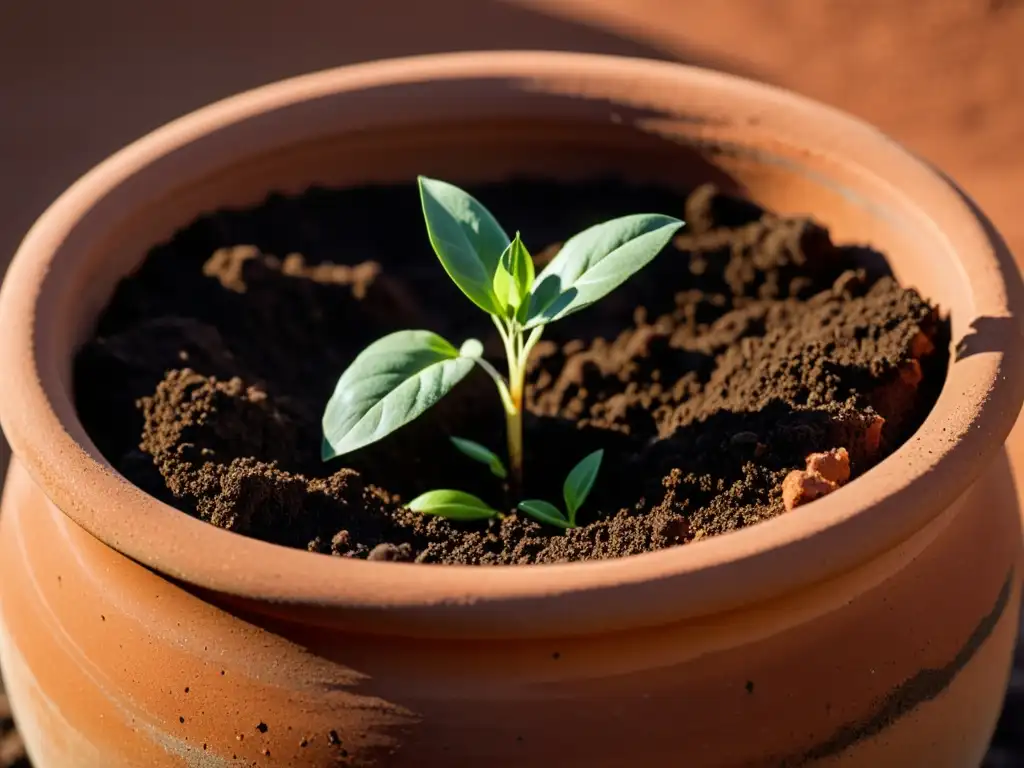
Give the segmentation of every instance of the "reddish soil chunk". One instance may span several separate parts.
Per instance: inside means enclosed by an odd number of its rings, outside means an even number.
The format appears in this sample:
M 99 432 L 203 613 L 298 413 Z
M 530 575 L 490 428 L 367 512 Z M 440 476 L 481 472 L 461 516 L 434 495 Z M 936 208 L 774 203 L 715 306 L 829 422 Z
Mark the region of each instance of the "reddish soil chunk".
M 98 446 L 129 479 L 185 512 L 238 533 L 336 556 L 435 563 L 514 564 L 617 557 L 673 546 L 759 522 L 784 512 L 784 478 L 807 468 L 807 456 L 843 448 L 852 481 L 910 436 L 934 401 L 948 360 L 948 331 L 933 307 L 888 276 L 880 253 L 833 245 L 826 229 L 807 219 L 781 217 L 705 186 L 686 197 L 669 191 L 608 182 L 568 185 L 523 181 L 472 190 L 544 260 L 574 231 L 615 215 L 651 210 L 685 217 L 689 225 L 651 266 L 601 303 L 550 327 L 530 364 L 527 427 L 527 495 L 559 502 L 564 474 L 589 451 L 605 449 L 604 467 L 573 531 L 562 533 L 512 513 L 514 502 L 495 478 L 451 448 L 446 436 L 459 434 L 501 451 L 504 440 L 500 405 L 489 378 L 475 372 L 435 409 L 379 444 L 324 465 L 319 459 L 321 413 L 339 374 L 366 344 L 395 329 L 429 327 L 458 344 L 471 335 L 483 339 L 492 362 L 501 366 L 500 347 L 487 318 L 458 293 L 429 249 L 414 186 L 309 191 L 298 197 L 271 196 L 260 208 L 207 215 L 152 250 L 140 269 L 123 281 L 76 364 L 79 413 Z M 439 486 L 474 492 L 511 514 L 489 523 L 454 523 L 407 512 L 401 502 Z

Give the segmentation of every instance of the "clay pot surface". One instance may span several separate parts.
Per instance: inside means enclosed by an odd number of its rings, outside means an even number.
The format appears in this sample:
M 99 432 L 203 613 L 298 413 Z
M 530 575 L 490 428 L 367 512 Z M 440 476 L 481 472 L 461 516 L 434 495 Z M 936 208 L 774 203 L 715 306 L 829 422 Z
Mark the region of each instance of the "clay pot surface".
M 0 659 L 19 726 L 38 768 L 261 765 L 516 766 L 978 765 L 991 734 L 1005 689 L 1017 625 L 1022 531 L 1004 443 L 1024 400 L 1020 275 L 998 233 L 955 185 L 866 124 L 785 91 L 681 65 L 601 56 L 545 53 L 470 53 L 384 61 L 316 73 L 242 94 L 175 121 L 113 156 L 70 188 L 27 234 L 0 293 L 0 420 L 15 452 L 0 515 Z M 574 179 L 611 173 L 684 187 L 710 180 L 780 212 L 813 214 L 842 242 L 862 242 L 887 254 L 897 276 L 949 311 L 956 350 L 939 403 L 915 436 L 876 468 L 825 498 L 748 529 L 677 548 L 614 561 L 547 566 L 470 568 L 355 561 L 297 551 L 222 531 L 162 504 L 125 481 L 97 451 L 76 418 L 71 395 L 71 358 L 119 279 L 141 261 L 147 249 L 205 210 L 257 203 L 271 190 L 411 179 L 417 172 L 465 183 L 531 174 Z

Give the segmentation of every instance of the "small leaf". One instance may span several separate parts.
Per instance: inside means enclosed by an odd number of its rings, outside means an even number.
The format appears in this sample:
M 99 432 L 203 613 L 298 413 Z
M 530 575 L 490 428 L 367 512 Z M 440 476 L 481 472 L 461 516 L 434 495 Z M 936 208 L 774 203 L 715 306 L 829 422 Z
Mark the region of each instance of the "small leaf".
M 449 183 L 420 176 L 418 181 L 423 211 L 429 238 L 434 250 L 450 277 L 469 299 L 489 314 L 502 314 L 503 308 L 494 293 L 493 285 L 500 258 L 511 241 L 491 213 L 471 195 Z
M 575 524 L 576 513 L 585 501 L 594 484 L 600 468 L 603 457 L 603 448 L 590 454 L 580 461 L 569 473 L 563 485 L 563 493 L 568 513 L 568 518 L 571 523 Z
M 526 500 L 518 503 L 518 508 L 541 522 L 555 526 L 564 529 L 574 527 L 564 516 L 558 508 L 548 502 L 541 500 Z
M 512 241 L 502 254 L 494 277 L 493 286 L 495 295 L 499 303 L 509 311 L 508 315 L 515 315 L 518 309 L 528 297 L 535 275 L 533 260 L 521 239 L 518 231 Z
M 619 218 L 590 227 L 569 239 L 536 279 L 525 328 L 530 328 L 551 322 L 578 311 L 601 299 L 653 260 L 683 224 L 680 220 L 658 214 L 638 214 Z
M 467 439 L 451 436 L 450 439 L 457 449 L 470 458 L 488 466 L 493 474 L 497 477 L 503 479 L 507 477 L 507 472 L 500 458 L 494 453 L 482 445 Z
M 419 513 L 439 516 L 457 520 L 482 520 L 497 516 L 499 512 L 474 495 L 456 490 L 434 490 L 422 494 L 408 503 L 406 508 Z
M 461 346 L 459 350 L 459 354 L 461 357 L 474 359 L 481 357 L 483 353 L 483 344 L 478 339 L 470 338 L 465 341 Z
M 413 330 L 393 333 L 378 340 L 363 350 L 341 376 L 325 410 L 322 423 L 323 433 L 322 457 L 325 461 L 373 443 L 418 417 L 447 393 L 473 369 L 474 360 L 461 354 L 445 339 L 429 331 Z M 475 349 L 470 340 L 462 348 Z

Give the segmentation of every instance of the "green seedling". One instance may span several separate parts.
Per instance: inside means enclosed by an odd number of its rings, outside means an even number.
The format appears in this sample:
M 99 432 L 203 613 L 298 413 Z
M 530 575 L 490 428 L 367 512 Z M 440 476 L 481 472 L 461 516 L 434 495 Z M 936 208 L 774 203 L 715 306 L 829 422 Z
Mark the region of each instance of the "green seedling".
M 450 183 L 419 176 L 418 184 L 428 237 L 444 269 L 464 295 L 492 318 L 505 352 L 507 371 L 505 376 L 483 357 L 483 344 L 472 338 L 457 346 L 429 330 L 405 330 L 385 336 L 363 350 L 341 376 L 324 412 L 322 457 L 326 461 L 370 445 L 412 421 L 450 392 L 476 366 L 483 370 L 494 380 L 506 416 L 507 466 L 488 448 L 461 438 L 452 438 L 459 452 L 488 466 L 496 477 L 507 478 L 517 494 L 523 487 L 523 440 L 522 417 L 527 362 L 545 327 L 598 301 L 652 261 L 684 223 L 678 219 L 658 214 L 630 215 L 597 224 L 571 237 L 539 274 L 519 232 L 510 238 L 495 218 L 477 199 Z M 481 500 L 458 491 L 433 491 L 414 500 L 408 508 L 463 519 L 498 514 Z M 585 494 L 565 499 L 568 515 L 559 519 L 572 522 Z
M 545 523 L 565 529 L 576 528 L 576 514 L 587 498 L 596 480 L 603 456 L 603 450 L 598 450 L 581 460 L 569 473 L 563 485 L 563 495 L 567 512 L 563 513 L 558 507 L 548 501 L 532 499 L 521 501 L 518 505 L 518 509 Z
M 563 513 L 558 507 L 547 501 L 536 499 L 523 500 L 518 505 L 518 509 L 543 523 L 563 529 L 576 528 L 576 514 L 587 498 L 596 480 L 603 456 L 603 450 L 598 450 L 585 457 L 570 471 L 563 484 L 563 495 L 567 512 Z M 437 490 L 424 493 L 407 504 L 412 511 L 448 517 L 452 519 L 471 520 L 487 519 L 501 514 L 481 499 L 465 492 L 450 490 Z M 479 444 L 454 438 L 455 442 L 469 443 L 474 453 L 466 452 L 483 463 L 490 464 L 491 459 L 486 458 L 485 453 L 496 459 L 495 455 Z

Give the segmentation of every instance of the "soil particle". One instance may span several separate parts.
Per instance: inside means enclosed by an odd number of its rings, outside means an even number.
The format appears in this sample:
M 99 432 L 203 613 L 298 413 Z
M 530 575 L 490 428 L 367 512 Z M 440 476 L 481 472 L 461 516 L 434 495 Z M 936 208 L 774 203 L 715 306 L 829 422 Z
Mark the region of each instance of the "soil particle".
M 485 354 L 500 366 L 500 343 L 483 314 L 461 296 L 430 251 L 414 186 L 378 187 L 338 191 L 314 189 L 292 198 L 274 195 L 256 209 L 212 212 L 152 249 L 139 270 L 122 282 L 76 362 L 75 381 L 79 412 L 93 439 L 121 472 L 151 494 L 210 523 L 243 534 L 332 556 L 426 563 L 521 564 L 618 557 L 673 546 L 767 520 L 793 505 L 785 499 L 821 496 L 811 484 L 786 492 L 787 475 L 809 471 L 831 488 L 840 482 L 806 466 L 811 454 L 845 450 L 849 480 L 863 474 L 910 435 L 935 400 L 948 356 L 948 329 L 935 308 L 887 274 L 882 257 L 860 246 L 836 246 L 820 223 L 778 215 L 705 185 L 689 195 L 609 181 L 570 185 L 522 181 L 472 190 L 508 226 L 522 230 L 541 263 L 571 234 L 597 221 L 643 209 L 684 216 L 689 224 L 653 264 L 594 307 L 550 326 L 530 361 L 525 425 L 527 495 L 559 502 L 564 474 L 585 454 L 602 447 L 607 458 L 576 529 L 564 533 L 517 515 L 503 485 L 450 448 L 449 434 L 476 440 L 500 452 L 504 438 L 500 407 L 488 377 L 474 373 L 428 414 L 379 443 L 325 465 L 319 460 L 321 412 L 342 370 L 370 341 L 401 328 L 430 328 L 459 344 L 470 335 L 484 340 Z M 401 504 L 420 492 L 450 486 L 478 494 L 509 514 L 483 523 L 456 523 L 411 513 Z

